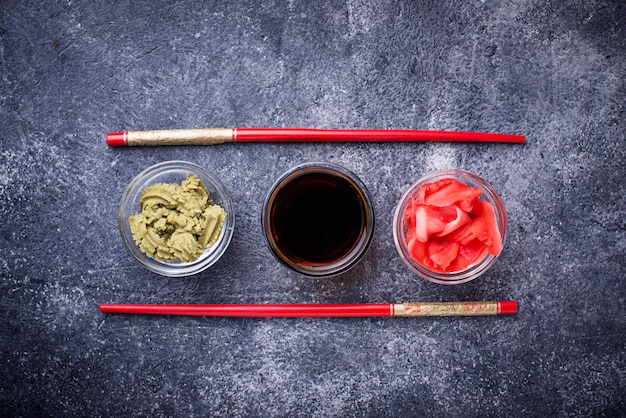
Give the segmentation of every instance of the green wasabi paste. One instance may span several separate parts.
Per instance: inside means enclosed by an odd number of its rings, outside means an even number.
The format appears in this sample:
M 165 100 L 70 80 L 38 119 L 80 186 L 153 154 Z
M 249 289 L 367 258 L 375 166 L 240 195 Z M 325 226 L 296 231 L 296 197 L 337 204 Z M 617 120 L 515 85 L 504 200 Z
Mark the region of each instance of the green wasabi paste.
M 210 194 L 206 186 L 197 176 L 189 175 L 180 183 L 158 183 L 150 185 L 143 191 L 140 201 L 141 211 L 129 217 L 130 227 L 134 240 L 142 252 L 161 261 L 177 261 L 192 262 L 198 259 L 206 249 L 214 245 L 219 237 L 227 215 L 223 208 L 213 202 L 210 198 Z

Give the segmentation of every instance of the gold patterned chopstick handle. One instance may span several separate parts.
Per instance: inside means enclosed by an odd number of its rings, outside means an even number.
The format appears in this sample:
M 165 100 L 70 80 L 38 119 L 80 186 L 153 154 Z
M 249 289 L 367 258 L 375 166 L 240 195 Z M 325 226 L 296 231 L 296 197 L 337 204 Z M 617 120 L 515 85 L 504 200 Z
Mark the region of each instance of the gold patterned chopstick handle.
M 419 316 L 481 316 L 517 313 L 517 304 L 511 300 L 505 302 L 442 302 L 420 303 L 402 303 L 394 304 L 394 316 L 404 316 L 408 317 Z
M 151 146 L 174 145 L 215 145 L 234 141 L 233 128 L 208 128 L 206 129 L 188 129 L 166 130 L 132 131 L 122 133 L 123 135 L 122 141 L 124 146 Z

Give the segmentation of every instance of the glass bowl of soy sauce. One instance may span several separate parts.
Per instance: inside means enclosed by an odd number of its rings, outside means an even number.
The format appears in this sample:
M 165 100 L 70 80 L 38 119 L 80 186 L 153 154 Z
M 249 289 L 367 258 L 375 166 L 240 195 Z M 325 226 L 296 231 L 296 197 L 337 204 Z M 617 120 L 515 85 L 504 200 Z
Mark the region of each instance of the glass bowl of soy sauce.
M 330 277 L 346 272 L 357 264 L 364 256 L 372 241 L 375 224 L 372 200 L 367 189 L 361 180 L 352 172 L 338 165 L 325 162 L 311 162 L 296 166 L 281 175 L 271 188 L 264 202 L 261 215 L 261 223 L 264 237 L 271 252 L 279 262 L 294 271 L 303 275 L 313 277 Z

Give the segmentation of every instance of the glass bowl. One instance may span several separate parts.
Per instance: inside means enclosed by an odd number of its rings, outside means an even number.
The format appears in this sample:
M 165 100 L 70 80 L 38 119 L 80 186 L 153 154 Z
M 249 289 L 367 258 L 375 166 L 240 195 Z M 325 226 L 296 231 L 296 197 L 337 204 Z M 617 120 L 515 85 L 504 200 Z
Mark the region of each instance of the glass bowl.
M 462 170 L 451 169 L 432 172 L 414 183 L 402 196 L 396 208 L 393 223 L 393 235 L 396 248 L 405 264 L 415 273 L 421 277 L 431 282 L 448 285 L 464 283 L 475 279 L 487 271 L 496 261 L 499 256 L 488 253 L 482 260 L 472 264 L 461 270 L 444 272 L 436 271 L 421 264 L 412 257 L 406 240 L 408 230 L 405 219 L 405 214 L 409 206 L 418 193 L 422 186 L 445 179 L 455 179 L 469 187 L 481 189 L 482 193 L 478 198 L 489 203 L 494 207 L 497 227 L 500 233 L 503 247 L 508 233 L 508 220 L 504 204 L 495 190 L 486 180 L 475 174 Z
M 372 201 L 366 187 L 355 174 L 338 165 L 324 162 L 311 162 L 299 165 L 282 174 L 271 188 L 264 202 L 261 214 L 262 231 L 271 252 L 279 262 L 297 273 L 311 277 L 330 277 L 346 272 L 357 264 L 365 254 L 372 241 L 375 223 Z
M 212 265 L 223 255 L 231 240 L 234 228 L 234 211 L 230 195 L 223 184 L 215 175 L 198 165 L 184 161 L 165 161 L 152 166 L 138 174 L 129 184 L 122 198 L 118 214 L 118 223 L 122 239 L 126 247 L 133 257 L 142 265 L 153 272 L 170 277 L 181 277 L 196 274 L 206 269 Z M 176 261 L 160 261 L 143 253 L 135 242 L 132 235 L 129 222 L 129 217 L 141 211 L 140 200 L 143 190 L 148 186 L 155 183 L 181 183 L 188 175 L 194 175 L 201 179 L 209 190 L 211 200 L 222 207 L 227 215 L 221 232 L 215 244 L 204 250 L 203 254 L 196 260 L 192 262 Z

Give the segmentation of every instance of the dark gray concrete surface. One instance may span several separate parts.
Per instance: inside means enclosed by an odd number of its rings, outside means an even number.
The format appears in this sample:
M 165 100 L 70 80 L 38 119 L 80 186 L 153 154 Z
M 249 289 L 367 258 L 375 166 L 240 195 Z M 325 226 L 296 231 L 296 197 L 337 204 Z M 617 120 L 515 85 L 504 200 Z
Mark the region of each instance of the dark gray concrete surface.
M 198 1 L 4 1 L 0 1 L 0 356 L 0 412 L 5 416 L 614 416 L 625 414 L 625 358 L 626 190 L 625 185 L 626 9 L 624 1 L 404 2 Z M 221 178 L 234 197 L 237 217 L 235 235 L 225 256 L 205 273 L 182 279 L 168 279 L 143 270 L 124 248 L 115 221 L 120 197 L 131 179 L 150 164 L 178 158 L 204 165 Z M 258 221 L 262 200 L 275 178 L 294 165 L 313 160 L 333 161 L 357 173 L 373 195 L 378 227 L 369 254 L 353 271 L 328 281 L 299 277 L 278 264 L 264 245 Z M 467 169 L 485 177 L 500 193 L 509 211 L 510 234 L 500 261 L 480 279 L 457 287 L 432 284 L 414 276 L 402 263 L 393 245 L 391 228 L 394 205 L 411 182 L 440 167 Z M 527 144 L 244 144 L 209 147 L 109 148 L 104 141 L 108 131 L 235 126 L 243 127 L 400 128 L 487 131 L 527 135 Z M 519 315 L 508 317 L 415 319 L 227 319 L 106 315 L 98 312 L 99 303 L 305 303 L 487 300 L 514 299 L 520 303 Z

